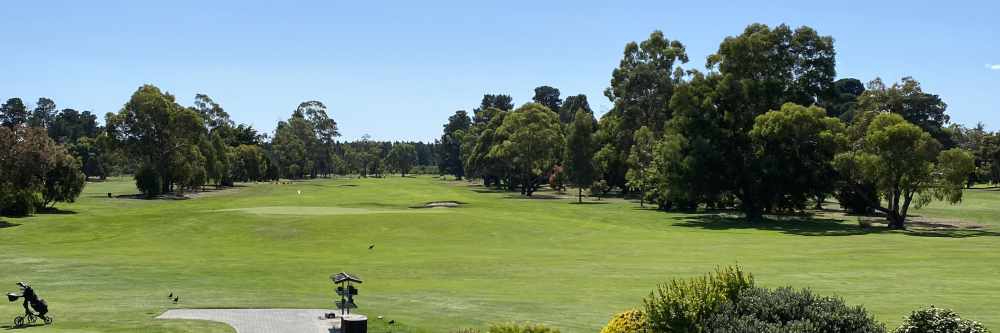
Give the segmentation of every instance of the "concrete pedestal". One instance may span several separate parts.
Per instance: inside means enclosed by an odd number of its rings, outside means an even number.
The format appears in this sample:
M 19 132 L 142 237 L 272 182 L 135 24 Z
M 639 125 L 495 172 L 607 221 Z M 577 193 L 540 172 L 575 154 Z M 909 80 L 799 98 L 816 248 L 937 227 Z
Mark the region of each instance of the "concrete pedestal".
M 341 333 L 367 333 L 367 317 L 363 315 L 355 314 L 349 314 L 341 317 Z

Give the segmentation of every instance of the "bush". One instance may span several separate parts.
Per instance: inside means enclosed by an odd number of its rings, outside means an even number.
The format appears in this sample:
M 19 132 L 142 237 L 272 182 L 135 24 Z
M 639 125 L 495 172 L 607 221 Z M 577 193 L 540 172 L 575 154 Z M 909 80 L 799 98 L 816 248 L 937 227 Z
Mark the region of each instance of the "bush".
M 161 178 L 158 172 L 153 167 L 147 166 L 143 166 L 138 170 L 134 176 L 137 188 L 143 193 L 146 198 L 151 198 L 161 194 L 162 186 Z
M 705 323 L 705 331 L 716 333 L 785 332 L 817 333 L 832 332 L 872 333 L 885 333 L 885 327 L 874 319 L 865 309 L 859 306 L 851 307 L 847 305 L 840 298 L 816 296 L 808 290 L 796 290 L 786 287 L 773 290 L 762 288 L 753 288 L 742 290 L 733 302 L 721 306 Z
M 57 202 L 65 202 L 72 203 L 81 194 L 85 184 L 85 176 L 80 169 L 80 163 L 73 157 L 66 152 L 62 152 L 53 157 L 55 161 L 53 166 L 45 175 L 42 196 L 45 205 Z
M 597 197 L 598 200 L 610 190 L 610 188 L 605 180 L 601 179 L 593 182 L 589 188 L 590 196 Z
M 638 310 L 628 310 L 614 316 L 600 332 L 601 333 L 638 333 L 647 331 L 647 323 L 646 318 L 642 311 Z
M 717 269 L 714 273 L 701 277 L 684 280 L 672 280 L 666 284 L 661 285 L 644 300 L 645 310 L 650 329 L 655 332 L 703 332 L 703 324 L 719 307 L 735 299 L 740 292 L 753 287 L 754 283 L 752 275 L 742 271 L 740 266 Z
M 26 216 L 33 215 L 38 207 L 42 206 L 43 201 L 39 193 L 31 189 L 13 189 L 6 193 L 1 193 L 0 202 L 0 214 L 12 216 Z
M 905 319 L 902 325 L 895 329 L 894 333 L 989 333 L 988 329 L 980 323 L 972 320 L 963 319 L 955 312 L 949 309 L 936 308 L 932 306 L 931 307 L 914 311 Z
M 527 324 L 505 323 L 500 324 L 492 324 L 487 333 L 559 333 L 559 330 L 547 327 L 540 324 Z

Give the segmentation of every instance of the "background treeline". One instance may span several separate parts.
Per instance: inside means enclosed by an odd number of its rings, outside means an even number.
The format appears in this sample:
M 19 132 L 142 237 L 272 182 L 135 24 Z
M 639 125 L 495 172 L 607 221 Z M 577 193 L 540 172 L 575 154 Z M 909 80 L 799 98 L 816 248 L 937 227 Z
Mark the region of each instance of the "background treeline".
M 559 89 L 546 86 L 536 88 L 533 102 L 515 108 L 509 95 L 486 95 L 471 115 L 459 110 L 447 120 L 441 140 L 441 170 L 457 177 L 479 177 L 486 185 L 531 195 L 543 183 L 562 190 L 566 181 L 597 196 L 612 192 L 637 197 L 664 210 L 739 209 L 752 221 L 767 213 L 800 211 L 835 196 L 852 213 L 884 213 L 893 228 L 902 228 L 909 208 L 935 200 L 960 201 L 963 187 L 979 183 L 1000 183 L 1000 133 L 987 132 L 981 123 L 972 128 L 950 123 L 941 97 L 924 91 L 919 82 L 909 76 L 894 84 L 876 78 L 865 84 L 854 78 L 836 79 L 834 40 L 809 28 L 752 24 L 739 35 L 724 38 L 717 52 L 706 59 L 705 70 L 681 67 L 689 61 L 684 45 L 656 30 L 644 42 L 629 42 L 604 94 L 614 106 L 596 121 L 583 94 L 561 100 Z
M 167 194 L 178 195 L 210 185 L 217 187 L 233 186 L 235 182 L 272 181 L 283 178 L 296 179 L 349 175 L 381 177 L 387 173 L 437 173 L 438 144 L 434 143 L 372 141 L 368 136 L 353 142 L 337 142 L 339 134 L 336 122 L 328 115 L 326 106 L 318 101 L 306 101 L 296 107 L 287 120 L 279 122 L 272 136 L 260 133 L 250 125 L 235 123 L 223 107 L 206 95 L 196 94 L 192 107 L 179 105 L 174 96 L 150 85 L 144 85 L 136 91 L 120 111 L 106 114 L 102 125 L 93 112 L 68 109 L 58 110 L 55 101 L 41 97 L 31 109 L 19 98 L 9 98 L 0 108 L 0 208 L 4 214 L 24 215 L 56 202 L 71 202 L 81 193 L 86 180 L 102 180 L 111 175 L 132 174 L 138 188 L 147 199 Z

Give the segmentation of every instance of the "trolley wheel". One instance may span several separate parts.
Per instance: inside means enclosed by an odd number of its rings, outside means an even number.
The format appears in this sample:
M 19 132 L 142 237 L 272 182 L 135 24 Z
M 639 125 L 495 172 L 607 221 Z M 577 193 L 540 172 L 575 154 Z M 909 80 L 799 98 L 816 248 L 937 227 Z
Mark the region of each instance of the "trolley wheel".
M 45 325 L 48 325 L 52 324 L 53 320 L 53 317 L 49 316 L 45 316 L 44 318 L 43 316 L 43 321 Z
M 16 318 L 15 316 L 13 323 L 13 327 L 22 327 L 24 324 L 24 317 L 22 316 L 17 316 Z
M 27 322 L 29 325 L 33 324 L 37 321 L 37 317 L 35 316 L 27 316 Z

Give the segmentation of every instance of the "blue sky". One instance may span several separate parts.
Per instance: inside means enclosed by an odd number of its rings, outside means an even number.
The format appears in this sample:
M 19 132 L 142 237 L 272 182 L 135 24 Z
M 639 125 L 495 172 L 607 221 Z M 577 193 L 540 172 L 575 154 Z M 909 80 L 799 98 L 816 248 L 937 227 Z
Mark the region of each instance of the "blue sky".
M 448 115 L 459 109 L 472 110 L 484 93 L 509 93 L 518 105 L 530 99 L 534 86 L 552 85 L 565 95 L 585 93 L 598 113 L 606 111 L 610 104 L 602 93 L 627 41 L 641 40 L 657 29 L 687 45 L 691 60 L 686 67 L 703 69 L 705 57 L 715 51 L 723 37 L 739 34 L 748 23 L 808 25 L 836 39 L 838 76 L 869 80 L 877 76 L 891 82 L 910 75 L 922 82 L 926 91 L 942 95 L 953 121 L 970 124 L 982 121 L 991 129 L 1000 129 L 1000 1 L 823 1 L 758 1 L 739 3 L 708 1 L 611 1 L 589 2 L 530 1 L 384 2 L 380 1 L 5 1 L 0 22 L 0 98 L 19 97 L 32 104 L 40 95 L 54 99 L 59 106 L 102 113 L 117 111 L 137 87 L 148 82 L 177 95 L 182 104 L 190 105 L 195 93 L 206 93 L 222 104 L 235 120 L 269 132 L 303 100 L 323 100 L 347 140 L 368 134 L 377 139 L 436 139 Z

